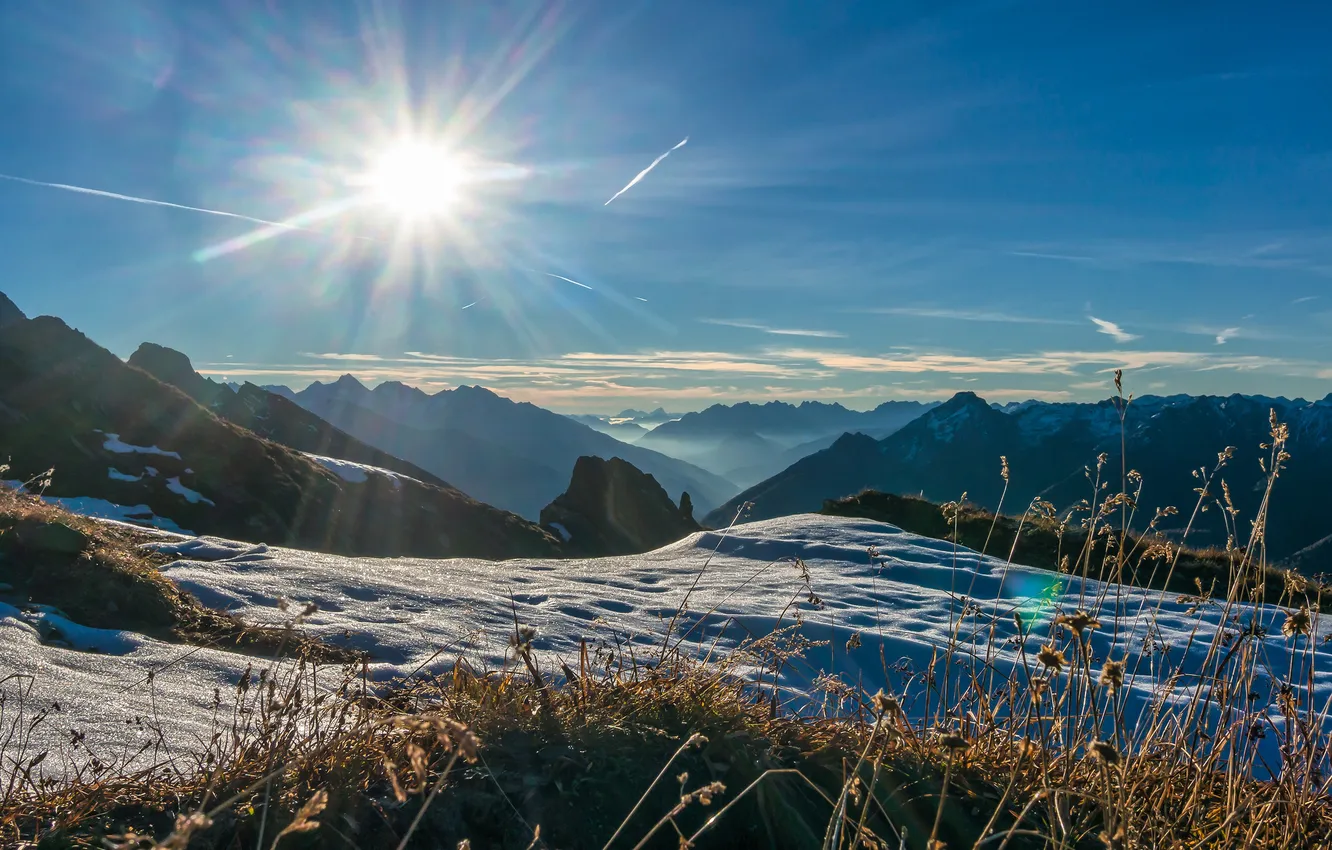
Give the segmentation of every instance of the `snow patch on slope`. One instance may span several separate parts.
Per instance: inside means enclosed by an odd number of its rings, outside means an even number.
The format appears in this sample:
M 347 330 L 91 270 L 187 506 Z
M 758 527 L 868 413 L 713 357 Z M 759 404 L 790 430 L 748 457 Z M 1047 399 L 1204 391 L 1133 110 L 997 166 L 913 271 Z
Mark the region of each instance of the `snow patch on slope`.
M 345 481 L 351 483 L 365 483 L 371 474 L 385 476 L 392 480 L 395 487 L 400 488 L 403 479 L 420 483 L 417 479 L 375 466 L 307 453 L 301 453 L 333 472 Z
M 163 450 L 154 445 L 146 447 L 129 444 L 121 441 L 118 434 L 110 433 L 104 433 L 105 440 L 103 444 L 103 449 L 111 452 L 125 454 L 131 453 L 157 455 L 181 460 L 181 456 L 176 452 Z
M 179 477 L 172 477 L 167 480 L 166 486 L 168 490 L 182 496 L 188 503 L 195 504 L 202 502 L 211 506 L 215 506 L 215 502 L 205 497 L 200 493 L 187 487 L 181 483 Z

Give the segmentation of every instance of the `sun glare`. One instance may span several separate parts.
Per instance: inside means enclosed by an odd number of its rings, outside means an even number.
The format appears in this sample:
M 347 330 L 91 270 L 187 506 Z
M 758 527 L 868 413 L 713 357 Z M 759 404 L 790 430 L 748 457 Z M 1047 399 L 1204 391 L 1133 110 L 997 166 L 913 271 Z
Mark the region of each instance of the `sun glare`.
M 364 182 L 378 204 L 406 218 L 421 218 L 439 215 L 450 211 L 457 203 L 461 187 L 467 180 L 467 166 L 455 153 L 439 145 L 415 141 L 399 142 L 387 149 L 376 159 Z

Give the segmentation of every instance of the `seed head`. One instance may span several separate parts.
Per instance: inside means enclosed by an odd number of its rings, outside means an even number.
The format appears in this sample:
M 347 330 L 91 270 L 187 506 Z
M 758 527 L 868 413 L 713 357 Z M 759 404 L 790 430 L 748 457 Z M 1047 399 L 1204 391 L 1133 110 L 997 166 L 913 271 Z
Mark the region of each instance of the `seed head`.
M 1117 766 L 1120 762 L 1120 756 L 1114 745 L 1110 742 L 1097 740 L 1091 744 L 1091 751 L 1098 761 L 1107 766 Z
M 1052 645 L 1043 645 L 1037 655 L 1037 659 L 1041 664 L 1058 674 L 1067 663 L 1067 660 L 1064 654 Z
M 873 696 L 873 701 L 876 712 L 879 716 L 897 717 L 900 713 L 900 704 L 896 698 L 887 694 L 881 689 Z
M 1282 627 L 1282 634 L 1288 637 L 1294 637 L 1300 635 L 1309 635 L 1311 626 L 1311 615 L 1306 605 L 1296 611 L 1288 612 Z
M 1125 665 L 1123 661 L 1116 661 L 1107 659 L 1101 672 L 1099 680 L 1100 684 L 1113 693 L 1117 691 L 1123 686 Z
M 1094 617 L 1084 610 L 1078 609 L 1071 615 L 1060 614 L 1055 619 L 1055 623 L 1065 625 L 1072 629 L 1080 638 L 1085 630 L 1099 629 L 1102 625 Z
M 519 650 L 530 650 L 532 642 L 535 638 L 537 633 L 535 627 L 529 626 L 520 626 L 510 637 L 510 645 Z

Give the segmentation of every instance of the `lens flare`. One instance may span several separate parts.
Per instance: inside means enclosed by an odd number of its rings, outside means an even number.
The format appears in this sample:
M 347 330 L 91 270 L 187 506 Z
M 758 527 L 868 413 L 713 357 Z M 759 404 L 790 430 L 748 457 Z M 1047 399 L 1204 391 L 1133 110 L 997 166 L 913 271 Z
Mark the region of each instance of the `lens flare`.
M 362 181 L 374 202 L 399 215 L 409 219 L 432 217 L 448 213 L 458 205 L 462 186 L 470 181 L 469 168 L 464 158 L 440 145 L 414 140 L 397 142 L 380 154 Z

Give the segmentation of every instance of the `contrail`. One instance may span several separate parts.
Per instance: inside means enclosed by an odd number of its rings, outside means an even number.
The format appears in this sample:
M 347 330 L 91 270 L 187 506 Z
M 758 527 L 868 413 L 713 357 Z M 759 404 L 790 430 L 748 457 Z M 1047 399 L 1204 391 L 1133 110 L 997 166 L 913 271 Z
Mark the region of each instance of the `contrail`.
M 637 296 L 635 296 L 636 300 L 643 302 L 648 302 L 648 299 Z
M 689 137 L 685 137 L 684 139 L 666 152 L 657 157 L 650 165 L 639 173 L 625 186 L 611 197 L 603 206 L 608 205 L 622 195 L 639 182 L 658 165 L 670 155 L 670 153 L 684 146 L 687 142 Z
M 550 273 L 545 273 L 546 275 L 563 280 L 570 283 L 588 290 L 593 290 L 593 287 L 567 277 L 561 275 Z
M 297 225 L 263 219 L 246 215 L 213 209 L 190 206 L 152 199 L 66 184 L 48 182 L 0 173 L 0 179 L 33 186 L 57 189 L 77 193 L 136 203 L 163 207 L 241 220 L 271 227 L 294 230 L 309 230 Z
M 460 308 L 460 310 L 466 310 L 480 303 L 478 299 L 478 301 L 474 301 Z

